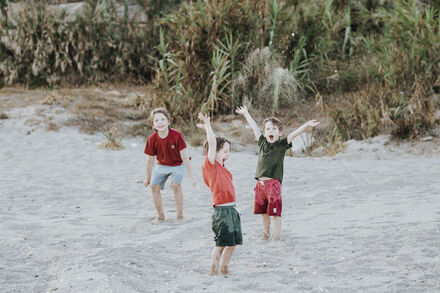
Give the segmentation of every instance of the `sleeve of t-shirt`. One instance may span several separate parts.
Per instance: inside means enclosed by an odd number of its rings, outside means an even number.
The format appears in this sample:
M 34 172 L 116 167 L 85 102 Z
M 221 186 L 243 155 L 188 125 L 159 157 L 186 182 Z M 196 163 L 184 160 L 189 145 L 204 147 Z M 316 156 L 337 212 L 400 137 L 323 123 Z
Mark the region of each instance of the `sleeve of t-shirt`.
M 208 158 L 206 155 L 204 163 L 202 165 L 202 171 L 203 179 L 206 185 L 210 188 L 211 188 L 212 179 L 215 178 L 216 166 L 214 161 L 214 165 L 210 163 Z
M 282 139 L 281 138 L 281 142 L 284 147 L 285 151 L 286 150 L 290 148 L 292 148 L 292 141 L 291 143 L 287 143 L 287 137 L 286 137 Z
M 208 158 L 208 156 L 206 156 L 205 159 L 204 164 L 203 162 L 203 167 L 208 170 L 211 171 L 215 170 L 216 166 L 215 162 L 214 160 L 214 164 L 211 164 L 211 163 Z
M 266 139 L 263 134 L 261 134 L 258 141 L 258 146 L 260 146 L 264 143 Z
M 155 156 L 156 154 L 156 149 L 155 149 L 152 137 L 150 136 L 147 141 L 146 144 L 144 151 L 144 153 L 151 156 Z
M 206 155 L 205 160 L 202 166 L 202 171 L 204 179 L 204 180 L 207 178 L 212 178 L 213 175 L 216 171 L 216 166 L 215 161 L 212 165 L 208 158 Z
M 178 151 L 180 151 L 186 148 L 187 147 L 182 135 L 179 133 L 177 140 L 177 147 Z

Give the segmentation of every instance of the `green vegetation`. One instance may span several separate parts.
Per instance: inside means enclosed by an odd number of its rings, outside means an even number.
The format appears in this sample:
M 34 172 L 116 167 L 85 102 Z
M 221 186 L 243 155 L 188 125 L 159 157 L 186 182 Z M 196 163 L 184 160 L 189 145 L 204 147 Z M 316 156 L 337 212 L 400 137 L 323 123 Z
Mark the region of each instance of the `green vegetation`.
M 124 147 L 121 143 L 121 137 L 119 131 L 114 125 L 113 127 L 109 129 L 105 132 L 101 134 L 106 140 L 106 141 L 100 144 L 99 147 L 104 149 L 119 150 L 123 149 Z
M 431 133 L 439 124 L 439 103 L 432 88 L 440 83 L 440 26 L 439 7 L 434 0 L 432 6 L 413 0 L 304 1 L 290 0 L 264 0 L 175 1 L 137 0 L 139 13 L 144 13 L 146 21 L 141 21 L 129 16 L 129 1 L 88 0 L 86 8 L 73 19 L 68 20 L 67 13 L 54 12 L 38 3 L 5 15 L 6 1 L 1 1 L 0 42 L 0 86 L 23 84 L 32 87 L 119 81 L 154 84 L 158 97 L 150 106 L 165 105 L 180 121 L 192 121 L 198 111 L 204 111 L 219 114 L 228 114 L 246 98 L 258 109 L 267 113 L 280 114 L 319 101 L 323 115 L 328 115 L 332 123 L 325 138 L 332 141 L 368 138 L 387 130 L 399 138 L 412 138 Z M 117 6 L 124 7 L 124 13 L 118 17 Z

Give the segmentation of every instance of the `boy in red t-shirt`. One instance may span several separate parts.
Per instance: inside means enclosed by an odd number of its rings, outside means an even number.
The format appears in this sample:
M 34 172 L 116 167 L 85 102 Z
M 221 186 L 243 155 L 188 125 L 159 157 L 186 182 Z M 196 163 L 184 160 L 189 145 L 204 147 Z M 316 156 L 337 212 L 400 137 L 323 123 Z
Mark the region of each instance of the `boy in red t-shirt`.
M 170 116 L 167 110 L 163 108 L 154 108 L 150 115 L 150 120 L 155 131 L 147 140 L 144 152 L 147 156 L 146 171 L 146 178 L 144 182 L 145 187 L 151 184 L 153 199 L 158 215 L 157 220 L 161 221 L 165 220 L 162 204 L 160 189 L 163 189 L 167 179 L 171 174 L 172 180 L 171 185 L 175 198 L 178 220 L 183 218 L 183 194 L 181 184 L 182 179 L 185 174 L 185 167 L 193 186 L 196 186 L 192 173 L 190 160 L 187 154 L 186 145 L 181 133 L 176 130 L 169 127 L 170 123 Z M 152 170 L 156 156 L 157 162 L 152 177 Z
M 218 275 L 219 265 L 221 261 L 220 270 L 220 274 L 227 274 L 229 263 L 236 245 L 242 245 L 242 237 L 240 217 L 235 208 L 235 192 L 232 180 L 232 175 L 224 166 L 225 161 L 229 158 L 229 153 L 231 145 L 229 141 L 220 137 L 216 137 L 211 127 L 209 117 L 200 113 L 198 116 L 203 122 L 203 124 L 197 124 L 197 127 L 204 129 L 207 135 L 207 141 L 204 147 L 205 152 L 207 155 L 202 166 L 202 172 L 204 181 L 211 190 L 213 195 L 212 204 L 214 208 L 214 212 L 212 216 L 212 229 L 215 235 L 216 246 L 213 250 L 211 257 L 212 266 L 211 267 L 211 275 Z

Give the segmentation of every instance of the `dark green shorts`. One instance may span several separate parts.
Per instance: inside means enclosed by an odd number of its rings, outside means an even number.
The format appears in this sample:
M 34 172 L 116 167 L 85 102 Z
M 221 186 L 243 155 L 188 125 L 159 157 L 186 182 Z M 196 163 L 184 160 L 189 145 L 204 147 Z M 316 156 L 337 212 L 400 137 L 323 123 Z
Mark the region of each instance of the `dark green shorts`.
M 216 243 L 216 246 L 233 246 L 242 244 L 242 234 L 240 217 L 234 206 L 221 206 L 214 208 L 214 212 L 212 216 L 212 229 L 215 235 L 214 239 Z

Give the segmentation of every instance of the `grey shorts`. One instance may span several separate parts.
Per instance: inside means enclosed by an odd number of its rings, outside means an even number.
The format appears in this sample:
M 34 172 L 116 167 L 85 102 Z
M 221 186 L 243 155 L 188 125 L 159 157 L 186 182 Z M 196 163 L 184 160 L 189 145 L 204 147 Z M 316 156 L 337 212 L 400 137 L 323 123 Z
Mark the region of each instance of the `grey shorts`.
M 160 185 L 160 188 L 163 189 L 165 185 L 165 183 L 170 175 L 172 179 L 172 183 L 179 184 L 181 184 L 183 178 L 186 173 L 186 169 L 183 163 L 181 165 L 177 166 L 170 166 L 157 164 L 154 168 L 152 178 L 151 185 Z
M 212 229 L 215 235 L 214 239 L 216 243 L 216 246 L 230 246 L 241 245 L 243 241 L 242 237 L 241 222 L 240 217 L 234 206 L 216 206 L 212 215 Z

